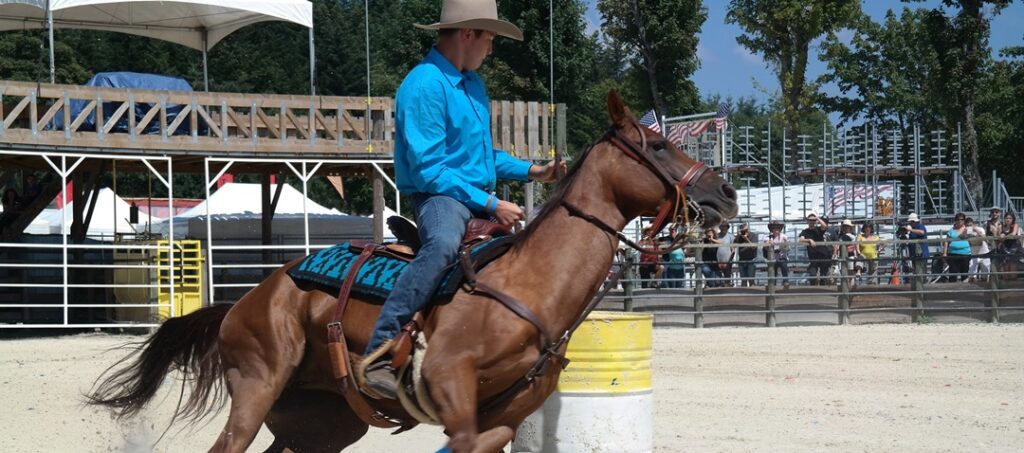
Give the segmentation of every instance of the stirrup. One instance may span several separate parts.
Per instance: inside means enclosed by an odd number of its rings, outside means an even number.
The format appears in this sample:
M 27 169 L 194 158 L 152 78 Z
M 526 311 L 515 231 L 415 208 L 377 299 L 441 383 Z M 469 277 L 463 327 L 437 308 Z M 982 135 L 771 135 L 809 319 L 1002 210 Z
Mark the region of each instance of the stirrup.
M 393 342 L 393 339 L 388 339 L 377 348 L 362 359 L 357 365 L 355 375 L 357 386 L 361 392 L 375 399 L 390 399 L 380 394 L 368 386 L 366 381 L 365 374 L 369 366 L 388 353 Z

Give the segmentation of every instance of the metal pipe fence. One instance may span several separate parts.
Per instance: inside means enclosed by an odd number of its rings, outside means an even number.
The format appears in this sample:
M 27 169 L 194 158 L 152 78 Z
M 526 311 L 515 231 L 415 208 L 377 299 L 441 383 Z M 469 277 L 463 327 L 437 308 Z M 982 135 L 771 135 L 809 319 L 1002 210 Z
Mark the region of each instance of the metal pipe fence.
M 888 253 L 874 260 L 876 272 L 867 275 L 869 260 L 850 255 L 847 247 L 858 243 L 837 241 L 816 243 L 833 247 L 834 255 L 829 260 L 809 260 L 804 252 L 807 245 L 794 240 L 784 244 L 789 250 L 785 260 L 775 260 L 772 253 L 761 253 L 766 243 L 728 245 L 730 251 L 752 246 L 758 249 L 757 259 L 751 261 L 703 262 L 701 250 L 721 247 L 715 244 L 690 244 L 685 247 L 685 261 L 667 260 L 660 256 L 656 263 L 641 263 L 635 253 L 619 251 L 615 266 L 627 266 L 624 278 L 602 303 L 602 308 L 654 312 L 661 324 L 703 327 L 709 318 L 722 325 L 834 324 L 878 322 L 930 322 L 938 316 L 948 317 L 950 321 L 1024 322 L 1024 258 L 1019 251 L 1005 252 L 996 251 L 983 255 L 941 256 L 942 244 L 950 242 L 947 237 L 918 240 L 879 240 L 876 244 Z M 932 250 L 928 258 L 909 255 L 907 247 L 925 244 Z M 954 259 L 966 263 L 967 271 L 949 266 Z M 968 240 L 973 244 L 997 239 L 980 237 Z M 823 275 L 813 270 L 826 268 Z

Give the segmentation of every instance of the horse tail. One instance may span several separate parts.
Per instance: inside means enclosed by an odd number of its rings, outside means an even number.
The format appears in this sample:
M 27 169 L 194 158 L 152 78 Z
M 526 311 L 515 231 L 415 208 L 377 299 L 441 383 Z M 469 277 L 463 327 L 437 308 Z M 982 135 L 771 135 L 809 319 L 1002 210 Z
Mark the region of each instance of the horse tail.
M 98 379 L 93 391 L 86 396 L 88 403 L 110 408 L 119 420 L 137 415 L 154 396 L 168 374 L 175 370 L 180 371 L 183 385 L 173 420 L 183 419 L 197 420 L 222 407 L 225 402 L 224 381 L 218 344 L 220 326 L 232 305 L 221 304 L 204 308 L 187 315 L 169 319 L 151 336 L 143 342 L 127 345 L 135 346 L 136 350 L 106 370 Z M 187 400 L 183 403 L 185 383 L 191 383 L 192 391 Z M 211 400 L 219 402 L 214 408 L 210 404 Z

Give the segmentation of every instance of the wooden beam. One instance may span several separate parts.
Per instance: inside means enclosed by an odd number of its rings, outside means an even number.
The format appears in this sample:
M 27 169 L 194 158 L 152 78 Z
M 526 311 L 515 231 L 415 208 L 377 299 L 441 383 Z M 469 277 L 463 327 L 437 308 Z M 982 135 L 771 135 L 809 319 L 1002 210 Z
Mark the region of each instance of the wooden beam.
M 46 123 L 50 122 L 62 108 L 64 106 L 64 102 L 63 98 L 58 98 L 50 108 L 46 111 L 37 124 L 37 128 L 41 131 L 46 127 Z

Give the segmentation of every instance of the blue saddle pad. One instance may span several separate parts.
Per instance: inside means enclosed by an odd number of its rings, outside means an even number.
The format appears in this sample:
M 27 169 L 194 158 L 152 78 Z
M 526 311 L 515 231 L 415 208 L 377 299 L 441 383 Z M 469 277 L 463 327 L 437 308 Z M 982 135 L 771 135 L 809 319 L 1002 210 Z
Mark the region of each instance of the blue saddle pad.
M 299 264 L 288 271 L 289 276 L 298 281 L 308 281 L 324 286 L 337 292 L 343 284 L 353 264 L 359 256 L 359 252 L 351 250 L 350 243 L 346 242 L 307 256 Z M 352 288 L 352 294 L 381 299 L 385 299 L 392 290 L 399 277 L 407 268 L 410 263 L 386 254 L 374 254 L 359 270 Z M 505 236 L 479 244 L 470 252 L 478 268 L 503 254 L 511 245 L 512 236 Z M 446 272 L 434 294 L 433 299 L 450 297 L 457 291 L 464 277 L 461 266 L 451 265 Z

